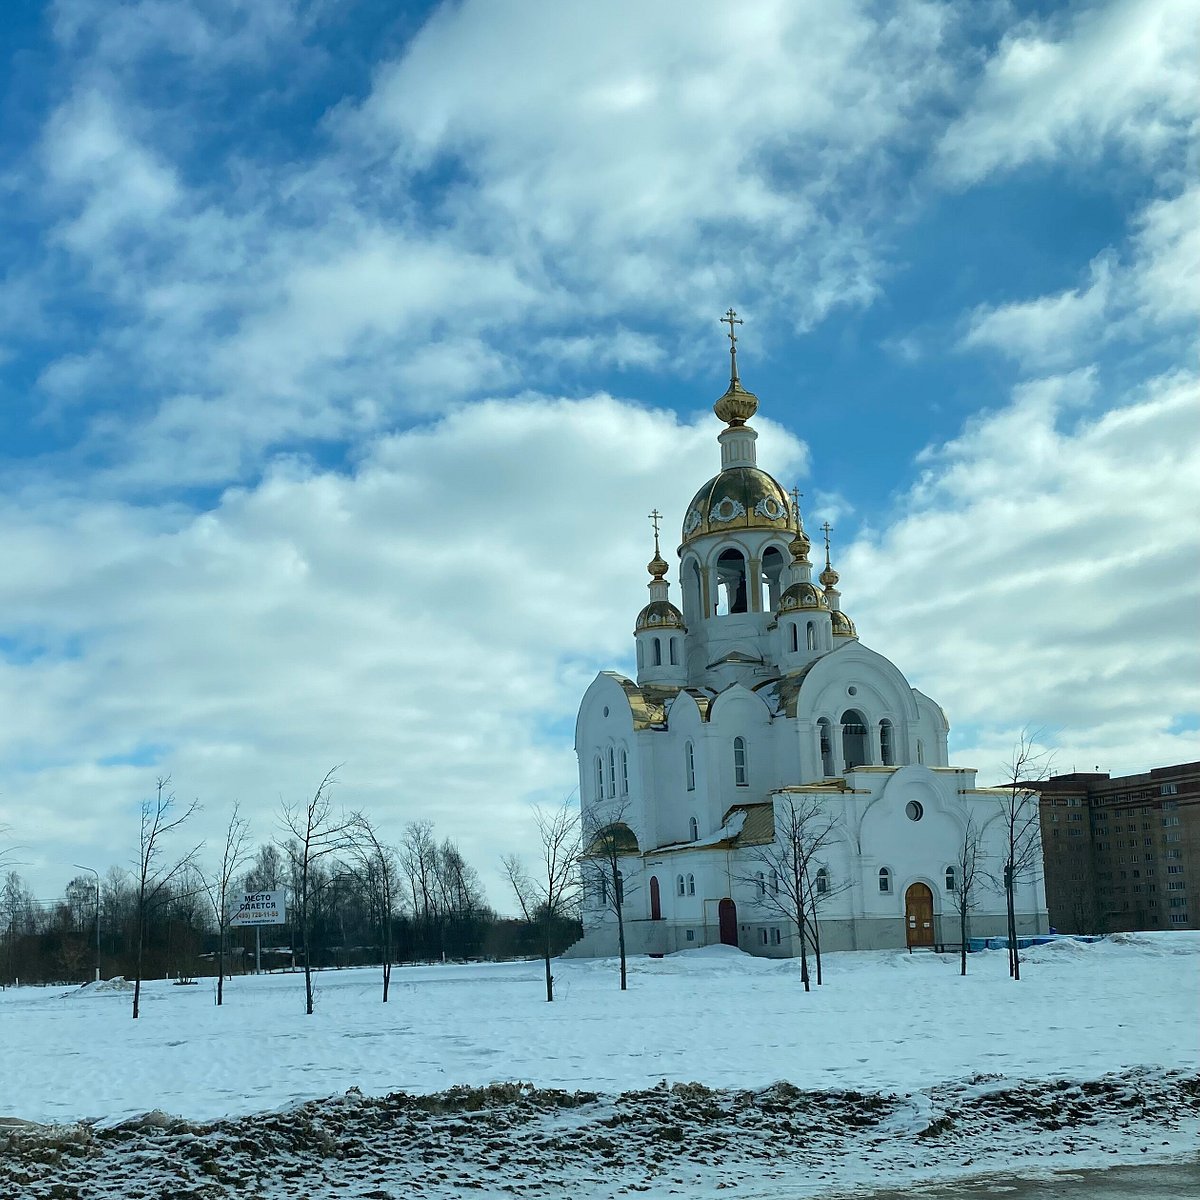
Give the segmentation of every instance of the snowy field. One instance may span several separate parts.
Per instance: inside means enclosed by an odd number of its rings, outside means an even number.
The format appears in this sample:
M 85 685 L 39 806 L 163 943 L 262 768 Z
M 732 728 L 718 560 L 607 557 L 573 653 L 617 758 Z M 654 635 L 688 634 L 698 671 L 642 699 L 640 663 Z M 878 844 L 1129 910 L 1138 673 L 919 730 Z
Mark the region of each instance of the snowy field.
M 0 993 L 0 1197 L 26 1200 L 171 1196 L 175 1200 L 332 1200 L 491 1197 L 737 1196 L 792 1200 L 857 1196 L 930 1184 L 1047 1196 L 1138 1198 L 1159 1192 L 1123 1189 L 1125 1176 L 1076 1174 L 1131 1163 L 1175 1196 L 1200 1195 L 1200 1020 L 1200 933 L 1126 935 L 1089 945 L 1063 941 L 1028 952 L 1021 982 L 1009 981 L 1003 951 L 974 955 L 964 980 L 953 957 L 895 952 L 828 956 L 825 987 L 804 995 L 795 963 L 761 960 L 721 947 L 631 963 L 630 992 L 619 993 L 614 962 L 556 962 L 559 1000 L 545 1004 L 540 963 L 396 969 L 389 1004 L 381 1004 L 377 969 L 320 973 L 315 1016 L 304 1016 L 302 975 L 238 977 L 216 1009 L 211 981 L 187 988 L 156 980 L 144 989 L 142 1019 L 131 1020 L 129 993 L 111 989 L 14 989 Z
M 379 970 L 327 971 L 316 975 L 317 1011 L 305 1017 L 301 974 L 234 977 L 217 1009 L 212 980 L 188 988 L 157 980 L 144 985 L 142 1017 L 132 1021 L 128 993 L 65 988 L 23 988 L 0 991 L 1 1115 L 46 1123 L 90 1119 L 112 1122 L 156 1108 L 197 1121 L 260 1112 L 357 1088 L 368 1095 L 520 1080 L 541 1086 L 615 1093 L 673 1081 L 698 1081 L 713 1087 L 760 1087 L 783 1079 L 803 1089 L 914 1090 L 984 1072 L 1020 1079 L 1092 1079 L 1127 1067 L 1200 1068 L 1200 933 L 1134 934 L 1088 945 L 1065 941 L 1028 951 L 1020 983 L 1008 980 L 1004 952 L 973 954 L 964 980 L 953 957 L 889 952 L 827 955 L 824 987 L 803 995 L 795 962 L 761 960 L 724 947 L 631 961 L 630 991 L 620 994 L 613 961 L 555 962 L 558 1000 L 545 1003 L 539 963 L 396 968 L 388 1005 L 381 1004 Z

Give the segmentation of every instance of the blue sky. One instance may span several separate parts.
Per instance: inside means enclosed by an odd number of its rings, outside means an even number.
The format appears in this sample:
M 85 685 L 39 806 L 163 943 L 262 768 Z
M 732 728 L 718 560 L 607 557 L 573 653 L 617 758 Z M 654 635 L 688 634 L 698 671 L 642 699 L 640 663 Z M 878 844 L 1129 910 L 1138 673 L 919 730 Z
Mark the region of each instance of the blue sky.
M 280 797 L 298 795 L 340 761 L 345 802 L 377 812 L 391 832 L 427 816 L 485 871 L 528 836 L 528 806 L 572 788 L 571 716 L 596 669 L 628 666 L 652 505 L 677 527 L 684 502 L 717 464 L 712 403 L 726 382 L 725 307 L 740 310 L 742 378 L 761 397 L 761 464 L 804 491 L 809 527 L 831 521 L 845 600 L 863 635 L 949 711 L 954 758 L 992 772 L 1022 726 L 1044 727 L 1061 763 L 1124 771 L 1196 757 L 1196 333 L 1200 302 L 1200 191 L 1195 184 L 1200 5 L 1182 0 L 1079 4 L 431 4 L 63 0 L 6 14 L 0 93 L 0 701 L 0 817 L 25 872 L 57 889 L 66 861 L 125 862 L 136 805 L 162 772 L 205 803 L 205 832 L 216 830 L 235 796 L 268 839 Z

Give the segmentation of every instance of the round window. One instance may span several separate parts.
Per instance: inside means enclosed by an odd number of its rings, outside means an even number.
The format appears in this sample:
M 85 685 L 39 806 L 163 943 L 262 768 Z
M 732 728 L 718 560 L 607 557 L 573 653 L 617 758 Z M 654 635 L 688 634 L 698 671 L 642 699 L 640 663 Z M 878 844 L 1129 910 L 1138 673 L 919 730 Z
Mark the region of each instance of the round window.
M 854 686 L 849 686 L 847 689 L 847 694 L 851 696 L 857 695 L 857 688 Z
M 909 801 L 905 808 L 906 814 L 911 821 L 919 821 L 923 815 L 923 807 L 918 801 Z

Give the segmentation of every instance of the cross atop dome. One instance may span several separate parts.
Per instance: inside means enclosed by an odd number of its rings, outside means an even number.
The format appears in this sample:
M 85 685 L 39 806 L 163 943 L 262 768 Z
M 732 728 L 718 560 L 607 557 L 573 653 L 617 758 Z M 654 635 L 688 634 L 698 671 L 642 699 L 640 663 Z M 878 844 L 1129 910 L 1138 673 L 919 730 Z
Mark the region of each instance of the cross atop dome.
M 714 405 L 714 413 L 732 428 L 742 427 L 757 412 L 758 398 L 743 388 L 740 382 L 737 365 L 737 338 L 735 326 L 744 323 L 731 306 L 719 321 L 728 325 L 729 331 L 727 335 L 730 340 L 731 372 L 730 382 L 727 391 Z

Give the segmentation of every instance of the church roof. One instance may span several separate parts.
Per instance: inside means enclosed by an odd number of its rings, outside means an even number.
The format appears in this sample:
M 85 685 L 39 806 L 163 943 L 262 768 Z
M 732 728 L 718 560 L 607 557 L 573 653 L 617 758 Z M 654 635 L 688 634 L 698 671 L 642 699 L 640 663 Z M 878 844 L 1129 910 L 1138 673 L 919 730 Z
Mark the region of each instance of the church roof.
M 766 472 L 751 466 L 727 467 L 700 488 L 686 510 L 682 530 L 682 547 L 705 534 L 750 528 L 772 528 L 792 534 L 798 531 L 788 495 L 777 481 Z
M 667 600 L 655 600 L 647 604 L 641 611 L 636 619 L 635 632 L 653 628 L 685 628 L 682 614 L 676 606 Z

